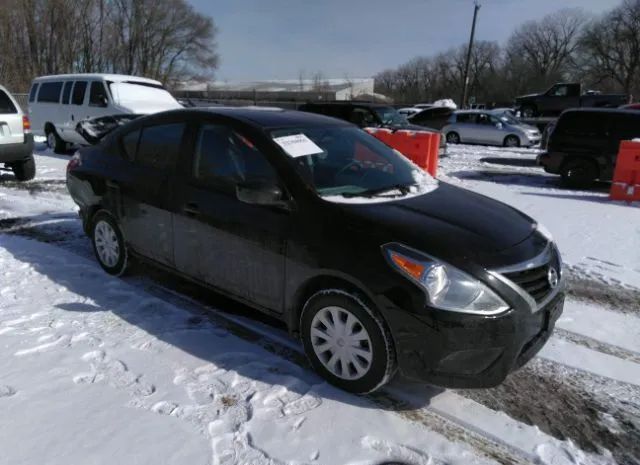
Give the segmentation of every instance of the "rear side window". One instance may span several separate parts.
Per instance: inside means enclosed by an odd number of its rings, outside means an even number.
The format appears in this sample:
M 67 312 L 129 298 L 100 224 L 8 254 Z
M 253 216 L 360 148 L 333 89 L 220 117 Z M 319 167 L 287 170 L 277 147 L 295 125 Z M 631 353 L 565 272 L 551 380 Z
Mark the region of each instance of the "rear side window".
M 87 85 L 87 81 L 76 81 L 73 89 L 72 98 L 72 104 L 77 105 L 83 105 Z
M 40 84 L 34 83 L 31 88 L 29 95 L 29 102 L 34 102 L 36 97 L 37 92 L 39 85 Z
M 138 145 L 140 137 L 140 130 L 136 130 L 131 132 L 130 132 L 122 137 L 122 147 L 127 157 L 131 160 L 135 160 L 137 153 Z
M 13 114 L 17 113 L 17 109 L 9 97 L 4 91 L 0 90 L 0 114 Z
M 605 115 L 598 113 L 577 112 L 566 114 L 560 118 L 556 132 L 575 137 L 605 137 L 607 131 L 608 119 Z
M 207 124 L 201 127 L 197 141 L 193 167 L 193 177 L 202 182 L 210 184 L 223 183 L 227 184 L 231 183 L 260 181 L 276 183 L 277 176 L 273 168 L 261 152 L 257 150 L 250 141 L 230 128 L 222 125 Z
M 160 169 L 164 169 L 175 163 L 179 153 L 185 128 L 185 123 L 174 123 L 145 127 L 142 131 L 135 160 L 141 164 Z
M 38 102 L 57 103 L 60 101 L 60 97 L 63 83 L 61 82 L 46 82 L 41 84 L 40 90 L 38 94 Z
M 73 81 L 68 81 L 64 83 L 64 85 L 62 95 L 62 103 L 65 104 L 69 104 L 70 94 L 71 96 L 71 90 L 73 85 Z
M 464 114 L 460 114 L 456 115 L 456 121 L 459 123 L 475 123 L 476 121 L 476 115 L 471 113 L 462 113 Z
M 102 82 L 97 81 L 92 81 L 90 89 L 89 106 L 93 106 L 103 107 L 107 106 L 108 100 L 105 88 Z

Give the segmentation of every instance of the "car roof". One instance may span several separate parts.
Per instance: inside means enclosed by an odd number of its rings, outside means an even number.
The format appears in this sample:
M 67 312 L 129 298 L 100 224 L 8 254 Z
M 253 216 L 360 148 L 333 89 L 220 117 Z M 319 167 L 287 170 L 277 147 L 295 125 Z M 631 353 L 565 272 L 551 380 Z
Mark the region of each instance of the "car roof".
M 34 79 L 34 82 L 52 81 L 67 79 L 102 79 L 116 82 L 131 81 L 141 82 L 149 84 L 162 85 L 159 81 L 137 76 L 116 74 L 83 73 L 78 74 L 65 74 L 41 76 Z
M 338 126 L 350 126 L 351 124 L 343 120 L 313 113 L 275 108 L 245 107 L 203 107 L 201 108 L 193 108 L 188 110 L 234 118 L 256 127 L 267 128 L 293 127 L 308 126 L 325 126 L 329 125 Z
M 615 114 L 613 113 L 621 114 L 625 114 L 637 116 L 638 112 L 637 110 L 620 108 L 577 108 L 565 110 L 562 114 L 585 113 L 608 114 Z
M 347 101 L 336 101 L 314 102 L 307 102 L 303 105 L 322 106 L 362 106 L 376 108 L 388 108 L 392 105 L 389 104 L 377 103 L 362 101 L 352 100 Z

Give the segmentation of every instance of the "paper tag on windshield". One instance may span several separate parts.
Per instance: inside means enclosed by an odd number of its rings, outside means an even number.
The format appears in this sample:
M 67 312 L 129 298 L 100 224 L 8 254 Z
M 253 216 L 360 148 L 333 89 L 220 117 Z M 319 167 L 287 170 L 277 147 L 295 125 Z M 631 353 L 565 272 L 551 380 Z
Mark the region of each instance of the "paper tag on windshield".
M 304 134 L 296 134 L 294 135 L 286 136 L 274 138 L 274 141 L 288 153 L 292 158 L 300 157 L 323 153 L 323 150 L 318 146 Z

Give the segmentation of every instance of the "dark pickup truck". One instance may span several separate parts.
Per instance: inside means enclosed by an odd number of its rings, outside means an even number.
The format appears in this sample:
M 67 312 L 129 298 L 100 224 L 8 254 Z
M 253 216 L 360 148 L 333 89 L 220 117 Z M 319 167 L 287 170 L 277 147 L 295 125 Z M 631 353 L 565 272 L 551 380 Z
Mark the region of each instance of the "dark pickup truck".
M 546 93 L 528 95 L 517 97 L 515 101 L 516 107 L 520 112 L 522 117 L 529 118 L 540 116 L 557 116 L 563 111 L 570 108 L 585 107 L 616 108 L 629 102 L 629 96 L 622 94 L 603 94 L 597 91 L 588 91 L 582 94 L 581 84 L 577 83 L 561 83 L 553 85 Z

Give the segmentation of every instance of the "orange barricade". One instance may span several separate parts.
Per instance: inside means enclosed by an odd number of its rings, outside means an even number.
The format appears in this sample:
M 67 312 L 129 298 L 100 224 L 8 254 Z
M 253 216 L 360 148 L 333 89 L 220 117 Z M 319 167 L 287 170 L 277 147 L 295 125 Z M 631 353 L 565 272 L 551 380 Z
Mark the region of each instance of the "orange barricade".
M 389 129 L 381 128 L 365 128 L 365 130 L 386 144 L 400 152 L 420 167 L 435 177 L 437 172 L 439 148 L 440 144 L 440 134 L 431 132 L 423 131 L 399 130 L 393 131 Z
M 630 141 L 622 141 L 620 147 L 619 152 L 617 157 L 615 171 L 612 185 L 610 193 L 610 199 L 615 200 L 636 201 L 640 201 L 640 142 Z

